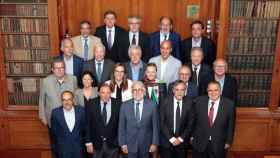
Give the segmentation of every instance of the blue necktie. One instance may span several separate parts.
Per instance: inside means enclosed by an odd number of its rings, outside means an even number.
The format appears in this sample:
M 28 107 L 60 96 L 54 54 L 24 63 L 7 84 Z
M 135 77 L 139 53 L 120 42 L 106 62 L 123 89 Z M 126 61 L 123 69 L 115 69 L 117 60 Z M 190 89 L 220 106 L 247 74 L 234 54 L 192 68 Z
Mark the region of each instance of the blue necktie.
M 84 60 L 88 60 L 88 42 L 87 44 L 88 39 L 86 37 L 84 40 L 85 44 L 84 42 Z
M 97 64 L 97 73 L 99 83 L 101 80 L 101 76 L 102 72 L 101 67 L 101 63 L 99 61 Z
M 135 113 L 137 122 L 140 122 L 140 108 L 139 110 L 140 103 L 138 102 L 134 105 L 136 105 L 136 112 Z

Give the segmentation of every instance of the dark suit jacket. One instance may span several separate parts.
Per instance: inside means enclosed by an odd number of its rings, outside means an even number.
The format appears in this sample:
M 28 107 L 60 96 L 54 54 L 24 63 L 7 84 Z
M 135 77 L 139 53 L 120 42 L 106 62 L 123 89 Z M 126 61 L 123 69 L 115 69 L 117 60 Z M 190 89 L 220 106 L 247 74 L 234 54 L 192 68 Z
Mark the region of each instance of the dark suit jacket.
M 96 81 L 97 81 L 97 85 L 101 85 L 99 84 L 106 82 L 104 81 L 110 80 L 111 73 L 113 72 L 114 64 L 115 64 L 112 60 L 108 59 L 104 59 L 103 70 L 101 77 L 101 81 L 98 81 L 98 76 L 97 76 L 95 60 L 93 58 L 92 60 L 86 61 L 83 66 L 83 71 L 90 71 L 93 75 L 94 76 Z
M 199 83 L 198 88 L 198 92 L 199 96 L 202 95 L 207 94 L 207 90 L 208 84 L 212 79 L 212 74 L 213 74 L 212 70 L 209 66 L 205 64 L 201 64 L 200 71 L 199 69 L 198 81 Z M 191 69 L 192 74 L 193 72 L 192 64 L 188 64 Z M 190 81 L 194 83 L 191 77 L 190 80 Z
M 188 144 L 191 133 L 192 127 L 193 127 L 194 115 L 192 108 L 192 100 L 190 97 L 186 97 L 183 99 L 181 115 L 180 119 L 181 121 L 179 129 L 175 134 L 174 131 L 174 96 L 170 96 L 165 99 L 160 108 L 160 113 L 161 141 L 161 145 L 165 147 L 169 147 L 174 146 L 168 141 L 173 137 L 180 137 L 185 141 L 179 146 L 185 148 Z
M 236 106 L 237 100 L 238 86 L 235 77 L 231 76 L 230 74 L 226 74 L 225 77 L 224 84 L 222 92 L 222 96 L 227 97 L 227 98 L 232 100 Z M 213 76 L 212 80 L 215 80 L 214 75 Z
M 126 36 L 126 31 L 122 28 L 118 26 L 115 26 L 115 31 L 114 42 L 112 47 L 111 50 L 109 50 L 107 41 L 106 30 L 106 26 L 104 25 L 96 28 L 95 36 L 99 37 L 106 48 L 106 53 L 105 58 L 108 58 L 114 61 L 115 62 L 126 62 L 129 60 L 128 53 L 126 50 L 126 49 L 122 43 L 125 42 L 126 39 L 125 34 Z
M 208 117 L 208 103 L 209 99 L 208 96 L 199 96 L 195 101 L 194 107 L 195 115 L 195 122 L 193 131 L 192 136 L 193 134 L 193 139 L 192 144 L 194 149 L 200 152 L 205 152 L 206 148 L 209 141 L 209 137 L 211 136 L 211 141 L 213 145 L 213 150 L 217 158 L 225 158 L 225 151 L 224 147 L 226 143 L 228 144 L 232 144 L 234 134 L 235 122 L 235 108 L 234 103 L 230 100 L 226 98 L 221 96 L 217 114 L 213 126 L 209 128 Z
M 120 115 L 118 136 L 119 144 L 120 146 L 127 145 L 129 153 L 138 153 L 140 152 L 145 153 L 149 152 L 150 145 L 153 144 L 158 145 L 159 143 L 159 124 L 158 107 L 149 100 L 144 100 L 142 113 L 141 120 L 138 124 L 135 117 L 134 102 L 134 100 L 132 99 L 126 102 L 124 102 L 121 106 Z
M 132 70 L 130 62 L 126 62 L 125 65 L 127 71 L 128 79 L 131 79 L 132 81 Z M 146 68 L 146 64 L 143 62 L 142 61 L 143 66 L 140 68 L 139 73 L 138 80 L 140 80 L 138 81 L 143 80 L 144 74 L 144 72 Z
M 214 61 L 216 58 L 216 47 L 213 41 L 209 39 L 206 37 L 202 37 L 201 46 L 201 47 L 203 50 L 204 55 L 203 62 L 204 63 L 209 64 L 207 65 L 212 65 Z M 182 41 L 182 54 L 184 58 L 183 59 L 183 63 L 187 63 L 191 62 L 191 57 L 190 59 L 192 44 L 192 37 L 190 37 Z
M 181 55 L 180 48 L 181 42 L 181 38 L 179 34 L 175 32 L 170 32 L 169 39 L 170 40 L 172 41 L 172 55 L 177 58 L 177 59 L 182 60 Z M 151 53 L 152 57 L 160 55 L 160 32 L 158 31 L 159 32 L 155 32 L 150 35 L 150 39 Z
M 51 120 L 51 131 L 54 136 L 55 150 L 59 157 L 60 158 L 81 158 L 83 157 L 83 153 L 84 143 L 83 137 L 85 129 L 84 130 L 85 124 L 85 116 L 83 107 L 76 105 L 75 107 L 74 105 L 75 117 L 75 124 L 74 128 L 72 132 L 70 132 L 65 120 L 65 119 L 62 106 L 56 108 L 52 111 Z
M 80 80 L 81 74 L 82 73 L 83 59 L 75 55 L 73 55 L 73 72 L 74 74 L 72 75 L 76 76 L 77 80 Z M 64 56 L 62 55 L 58 56 L 60 57 L 56 57 L 63 60 L 64 60 Z
M 141 59 L 145 62 L 149 62 L 148 61 L 150 58 L 151 57 L 150 52 L 150 40 L 148 34 L 145 33 L 141 31 L 139 33 L 139 46 L 140 46 L 142 51 L 142 55 Z M 126 39 L 124 43 L 123 44 L 126 49 L 126 52 L 128 52 L 128 49 L 130 45 L 129 36 L 129 32 L 127 32 L 126 35 Z
M 100 99 L 99 97 L 97 98 L 91 99 L 87 102 L 85 106 L 86 112 L 86 118 L 87 122 L 86 135 L 86 142 L 90 142 L 93 143 L 94 148 L 98 150 L 101 150 L 104 138 L 106 138 L 106 142 L 109 147 L 112 147 L 117 148 L 118 146 L 118 138 L 117 140 L 118 133 L 118 129 L 119 115 L 121 102 L 113 98 L 111 98 L 111 116 L 109 122 L 105 126 L 103 120 L 101 113 L 102 112 L 101 108 Z
M 190 97 L 197 97 L 198 95 L 198 90 L 197 86 L 193 83 L 189 81 L 188 83 L 187 92 L 187 96 Z M 170 83 L 168 87 L 168 93 L 169 95 L 173 95 L 173 87 L 175 83 L 175 82 L 171 83 Z

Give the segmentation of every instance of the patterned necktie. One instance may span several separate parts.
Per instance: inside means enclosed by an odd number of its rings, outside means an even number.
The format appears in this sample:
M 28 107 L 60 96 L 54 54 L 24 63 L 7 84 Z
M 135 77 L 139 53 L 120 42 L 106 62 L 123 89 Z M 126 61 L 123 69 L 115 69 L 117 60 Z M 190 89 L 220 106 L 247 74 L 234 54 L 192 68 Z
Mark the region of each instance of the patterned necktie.
M 84 40 L 84 59 L 85 61 L 88 60 L 88 48 L 89 50 L 88 46 L 88 42 L 87 44 L 88 39 L 86 37 Z
M 133 34 L 132 43 L 132 45 L 136 45 L 136 34 Z
M 97 72 L 98 80 L 100 83 L 101 79 L 102 72 L 101 67 L 101 62 L 98 62 L 97 65 Z
M 140 107 L 139 109 L 140 103 L 138 102 L 134 105 L 136 105 L 136 110 L 135 115 L 137 122 L 140 122 Z
M 107 102 L 105 102 L 103 103 L 102 116 L 104 124 L 105 126 L 107 123 L 107 112 L 106 108 Z
M 210 127 L 214 126 L 213 125 L 214 109 L 214 106 L 215 102 L 211 102 L 211 105 L 208 116 L 209 126 Z
M 192 79 L 193 83 L 195 83 L 198 87 L 198 83 L 197 72 L 197 68 L 198 70 L 197 66 L 194 66 L 194 70 L 192 75 Z
M 107 41 L 109 50 L 111 50 L 112 46 L 112 36 L 111 38 L 112 35 L 111 34 L 112 30 L 108 30 L 109 32 Z

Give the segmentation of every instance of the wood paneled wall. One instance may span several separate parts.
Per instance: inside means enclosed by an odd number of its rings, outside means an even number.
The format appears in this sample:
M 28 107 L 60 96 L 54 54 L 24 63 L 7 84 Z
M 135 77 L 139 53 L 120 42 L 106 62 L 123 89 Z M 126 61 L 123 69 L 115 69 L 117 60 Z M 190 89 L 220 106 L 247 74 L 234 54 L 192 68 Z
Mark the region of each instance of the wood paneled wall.
M 117 14 L 117 24 L 127 29 L 127 20 L 128 16 L 133 15 L 137 15 L 142 17 L 142 30 L 146 32 L 153 32 L 159 29 L 158 27 L 159 23 L 159 18 L 162 16 L 169 16 L 173 18 L 174 23 L 173 27 L 175 31 L 180 33 L 183 39 L 184 38 L 190 35 L 190 24 L 193 19 L 187 18 L 186 14 L 186 9 L 188 5 L 199 5 L 200 7 L 199 19 L 203 20 L 206 24 L 207 19 L 214 19 L 217 9 L 215 8 L 217 1 L 213 0 L 85 0 L 81 1 L 73 0 L 62 0 L 59 2 L 60 24 L 60 34 L 61 38 L 68 30 L 71 35 L 75 35 L 79 34 L 79 25 L 80 21 L 85 20 L 89 20 L 93 24 L 93 28 L 103 24 L 103 13 L 107 10 L 114 10 Z

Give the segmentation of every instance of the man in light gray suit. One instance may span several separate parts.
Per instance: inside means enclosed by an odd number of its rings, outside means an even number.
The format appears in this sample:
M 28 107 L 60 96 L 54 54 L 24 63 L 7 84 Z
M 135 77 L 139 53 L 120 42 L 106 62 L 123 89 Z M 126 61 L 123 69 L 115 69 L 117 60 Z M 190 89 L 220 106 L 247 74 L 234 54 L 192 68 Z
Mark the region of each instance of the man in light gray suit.
M 62 92 L 67 91 L 65 90 L 70 91 L 74 92 L 74 91 L 77 87 L 77 81 L 75 76 L 66 74 L 65 71 L 65 64 L 63 60 L 61 59 L 54 59 L 52 62 L 52 74 L 43 79 L 40 89 L 39 106 L 39 118 L 44 125 L 48 126 L 50 136 L 52 151 L 54 151 L 53 137 L 50 131 L 51 124 L 50 121 L 51 114 L 53 109 L 58 107 L 62 105 L 60 96 Z M 55 154 L 54 152 L 52 153 Z
M 172 45 L 171 41 L 167 40 L 166 40 L 162 42 L 160 48 L 161 55 L 154 57 L 149 60 L 149 63 L 155 63 L 157 67 L 157 77 L 160 81 L 166 83 L 168 86 L 169 84 L 169 83 L 173 82 L 178 79 L 178 71 L 181 65 L 181 61 L 180 61 L 171 55 L 172 49 Z
M 156 150 L 159 143 L 159 124 L 158 107 L 154 103 L 149 100 L 144 99 L 145 89 L 144 84 L 140 81 L 134 81 L 132 87 L 133 99 L 123 103 L 121 107 L 120 113 L 119 124 L 118 136 L 119 144 L 124 154 L 128 154 L 128 158 L 147 158 L 152 157 Z

